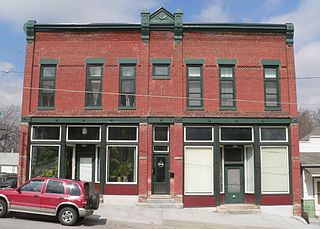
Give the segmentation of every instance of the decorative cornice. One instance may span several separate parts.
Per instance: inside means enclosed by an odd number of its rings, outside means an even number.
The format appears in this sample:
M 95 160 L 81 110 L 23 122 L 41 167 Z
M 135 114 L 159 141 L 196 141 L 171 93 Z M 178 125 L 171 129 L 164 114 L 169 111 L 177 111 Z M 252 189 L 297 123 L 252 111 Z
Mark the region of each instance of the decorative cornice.
M 286 23 L 286 44 L 287 42 L 288 46 L 292 46 L 294 41 L 294 25 L 291 23 Z

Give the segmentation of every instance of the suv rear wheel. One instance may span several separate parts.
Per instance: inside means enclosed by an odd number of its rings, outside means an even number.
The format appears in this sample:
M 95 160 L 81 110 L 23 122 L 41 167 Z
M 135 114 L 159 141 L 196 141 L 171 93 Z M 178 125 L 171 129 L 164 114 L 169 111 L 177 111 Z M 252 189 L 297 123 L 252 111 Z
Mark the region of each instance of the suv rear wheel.
M 64 225 L 69 226 L 73 225 L 77 222 L 78 218 L 78 214 L 76 210 L 74 208 L 70 207 L 63 207 L 65 208 L 61 209 L 58 215 L 58 218 L 61 224 Z
M 0 218 L 2 218 L 7 212 L 7 204 L 5 200 L 1 199 L 0 200 Z

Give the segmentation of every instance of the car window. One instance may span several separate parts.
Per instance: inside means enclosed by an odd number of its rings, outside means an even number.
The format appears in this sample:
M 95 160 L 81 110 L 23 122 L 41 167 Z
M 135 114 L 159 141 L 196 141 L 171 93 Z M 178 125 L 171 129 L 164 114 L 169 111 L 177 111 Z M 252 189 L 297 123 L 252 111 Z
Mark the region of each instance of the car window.
M 48 180 L 47 182 L 46 191 L 45 191 L 46 193 L 59 194 L 64 194 L 64 183 L 61 181 L 52 180 Z
M 31 180 L 30 182 L 24 185 L 20 188 L 21 192 L 41 192 L 44 181 L 42 180 Z
M 79 196 L 81 195 L 79 186 L 77 184 L 69 183 L 68 186 L 68 190 L 70 195 L 75 196 Z

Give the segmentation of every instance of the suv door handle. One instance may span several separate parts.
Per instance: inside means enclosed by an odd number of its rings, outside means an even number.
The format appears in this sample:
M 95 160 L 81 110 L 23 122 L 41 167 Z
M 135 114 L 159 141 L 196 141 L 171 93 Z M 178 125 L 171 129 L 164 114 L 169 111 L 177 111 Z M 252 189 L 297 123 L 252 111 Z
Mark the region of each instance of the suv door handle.
M 59 197 L 60 200 L 64 200 L 64 198 L 63 197 Z
M 34 197 L 39 197 L 39 195 L 34 195 Z

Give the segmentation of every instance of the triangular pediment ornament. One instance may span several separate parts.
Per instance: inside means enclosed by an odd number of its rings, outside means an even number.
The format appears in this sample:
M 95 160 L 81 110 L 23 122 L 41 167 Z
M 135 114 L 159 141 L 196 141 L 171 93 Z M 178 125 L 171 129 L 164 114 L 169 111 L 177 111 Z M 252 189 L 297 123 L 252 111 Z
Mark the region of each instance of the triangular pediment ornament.
M 150 24 L 170 24 L 174 25 L 175 21 L 175 18 L 173 14 L 172 14 L 164 8 L 162 7 L 155 12 L 150 15 Z

